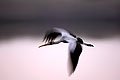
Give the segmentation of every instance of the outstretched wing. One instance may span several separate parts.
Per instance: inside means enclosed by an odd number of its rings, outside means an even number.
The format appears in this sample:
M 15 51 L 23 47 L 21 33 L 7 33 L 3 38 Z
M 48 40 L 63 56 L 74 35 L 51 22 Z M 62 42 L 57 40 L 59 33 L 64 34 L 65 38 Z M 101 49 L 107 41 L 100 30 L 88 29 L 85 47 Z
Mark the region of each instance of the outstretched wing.
M 72 42 L 74 43 L 70 43 L 69 48 L 70 54 L 69 58 L 71 67 L 70 65 L 70 75 L 74 72 L 78 63 L 79 57 L 82 51 L 82 48 L 80 44 L 76 42 Z
M 48 42 L 54 41 L 56 38 L 56 37 L 61 36 L 67 36 L 65 35 L 70 36 L 72 36 L 70 35 L 72 34 L 67 31 L 63 29 L 59 28 L 54 28 L 50 30 L 46 33 L 44 38 L 43 41 Z

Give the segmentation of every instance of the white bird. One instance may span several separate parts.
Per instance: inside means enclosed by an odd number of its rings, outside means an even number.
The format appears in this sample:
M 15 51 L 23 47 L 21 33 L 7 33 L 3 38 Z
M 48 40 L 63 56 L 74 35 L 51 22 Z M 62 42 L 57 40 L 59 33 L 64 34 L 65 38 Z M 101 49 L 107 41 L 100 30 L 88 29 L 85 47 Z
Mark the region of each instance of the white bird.
M 39 48 L 45 46 L 50 45 L 57 44 L 61 42 L 65 43 L 69 43 L 69 47 L 70 57 L 69 55 L 70 59 L 71 67 L 70 75 L 74 72 L 78 63 L 79 57 L 82 51 L 81 43 L 82 44 L 83 44 L 87 46 L 93 47 L 95 47 L 91 44 L 84 43 L 82 39 L 78 37 L 75 36 L 75 35 L 64 29 L 58 28 L 54 28 L 50 30 L 46 33 L 44 39 L 42 40 L 49 43 L 39 46 Z M 60 39 L 57 41 L 54 40 L 59 36 L 60 36 Z

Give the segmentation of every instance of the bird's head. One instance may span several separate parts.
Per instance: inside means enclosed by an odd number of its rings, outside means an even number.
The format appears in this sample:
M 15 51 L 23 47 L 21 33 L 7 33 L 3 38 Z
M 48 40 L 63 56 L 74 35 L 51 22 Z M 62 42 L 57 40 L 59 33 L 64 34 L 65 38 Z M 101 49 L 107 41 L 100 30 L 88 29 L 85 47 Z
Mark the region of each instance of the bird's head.
M 78 43 L 83 44 L 90 47 L 94 47 L 92 44 L 84 43 L 82 39 L 78 37 L 77 38 L 77 42 L 80 42 Z

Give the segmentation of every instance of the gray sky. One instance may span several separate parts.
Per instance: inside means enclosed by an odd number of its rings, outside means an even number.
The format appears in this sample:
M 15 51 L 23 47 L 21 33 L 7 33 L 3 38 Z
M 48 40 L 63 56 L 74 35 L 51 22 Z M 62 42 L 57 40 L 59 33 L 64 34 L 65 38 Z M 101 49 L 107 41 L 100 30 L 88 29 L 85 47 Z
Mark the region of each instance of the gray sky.
M 119 36 L 120 32 L 120 27 L 119 29 L 120 23 L 119 24 L 120 18 L 120 10 L 119 12 L 120 6 L 120 1 L 118 0 L 89 0 L 64 0 L 33 0 L 35 1 L 29 0 L 0 0 L 0 38 L 9 38 L 17 36 L 39 36 L 44 34 L 46 30 L 47 30 L 53 27 L 59 27 L 67 29 L 72 32 L 78 35 L 79 33 L 81 36 L 85 36 L 95 38 L 103 38 L 115 36 Z
M 119 11 L 120 5 L 119 7 L 120 1 L 118 0 L 89 0 L 70 0 L 33 0 L 35 1 L 29 0 L 1 0 L 0 3 L 0 17 L 4 19 L 4 18 L 15 19 L 47 19 L 65 19 L 83 19 L 118 19 L 119 14 L 120 15 Z

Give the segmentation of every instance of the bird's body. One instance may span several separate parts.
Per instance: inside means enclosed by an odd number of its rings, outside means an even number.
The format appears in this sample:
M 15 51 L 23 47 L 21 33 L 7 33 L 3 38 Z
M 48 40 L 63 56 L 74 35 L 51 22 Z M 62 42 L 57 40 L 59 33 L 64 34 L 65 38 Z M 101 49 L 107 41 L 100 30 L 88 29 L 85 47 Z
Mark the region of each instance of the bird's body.
M 79 57 L 82 51 L 82 49 L 81 44 L 82 44 L 93 47 L 93 45 L 85 43 L 83 41 L 81 38 L 77 37 L 73 34 L 69 32 L 66 30 L 59 28 L 54 28 L 52 29 L 46 33 L 45 37 L 44 37 L 43 41 L 47 42 L 48 43 L 40 46 L 38 47 L 40 47 L 44 46 L 49 45 L 57 44 L 61 42 L 65 43 L 69 43 L 69 50 L 70 56 L 69 56 L 71 64 L 71 69 L 70 74 L 72 74 L 75 70 L 78 63 Z M 57 38 L 56 37 L 60 36 L 61 36 L 60 40 L 56 41 L 53 41 Z

